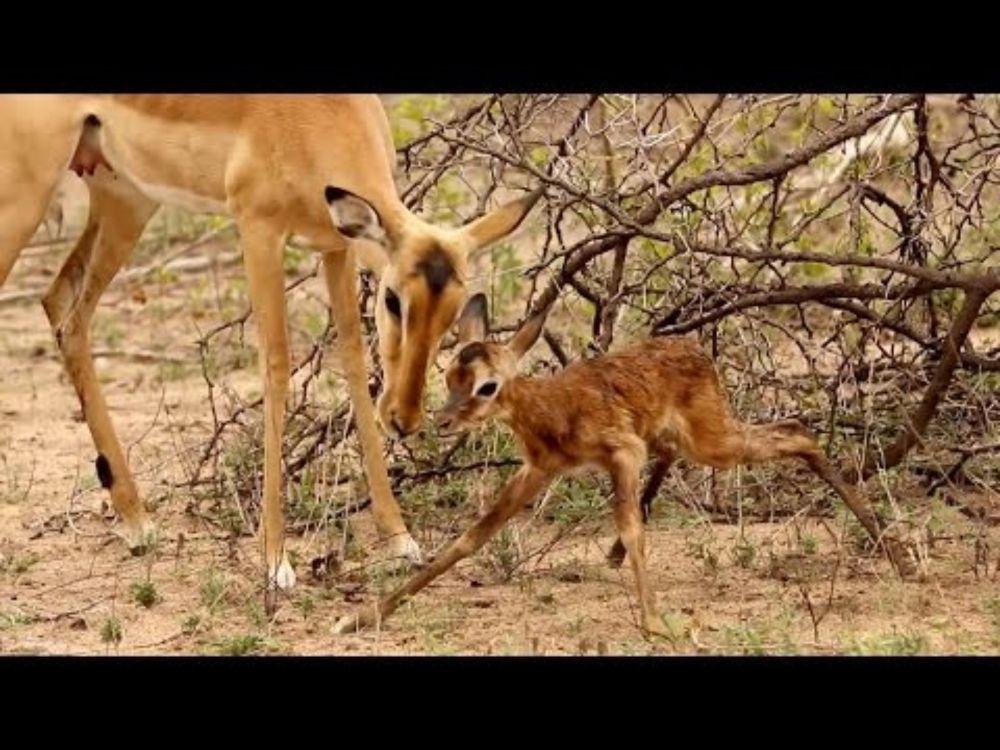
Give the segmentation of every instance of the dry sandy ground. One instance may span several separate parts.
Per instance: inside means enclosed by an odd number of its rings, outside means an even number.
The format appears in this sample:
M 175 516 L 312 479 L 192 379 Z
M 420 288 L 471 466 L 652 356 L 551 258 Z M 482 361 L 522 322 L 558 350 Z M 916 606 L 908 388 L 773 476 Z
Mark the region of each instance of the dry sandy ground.
M 197 330 L 213 323 L 196 320 L 185 303 L 186 281 L 163 287 L 149 282 L 143 295 L 127 288 L 108 293 L 96 322 L 95 346 L 113 352 L 98 362 L 112 414 L 163 537 L 159 549 L 143 558 L 131 557 L 103 514 L 93 466 L 95 453 L 39 304 L 26 302 L 0 308 L 0 654 L 184 654 L 209 653 L 365 654 L 992 653 L 1000 646 L 1000 600 L 993 556 L 988 571 L 975 566 L 974 526 L 956 513 L 945 513 L 924 583 L 899 583 L 880 560 L 851 551 L 843 542 L 844 517 L 744 525 L 720 525 L 662 501 L 649 533 L 651 579 L 674 640 L 645 640 L 636 627 L 636 603 L 630 571 L 608 569 L 602 559 L 614 536 L 606 514 L 566 535 L 541 555 L 559 527 L 526 516 L 516 521 L 514 538 L 528 558 L 508 581 L 495 570 L 496 551 L 483 550 L 416 597 L 376 633 L 332 637 L 328 628 L 340 616 L 368 602 L 386 578 L 347 572 L 316 579 L 307 562 L 325 551 L 315 534 L 292 538 L 300 583 L 270 620 L 263 615 L 259 550 L 252 537 L 232 538 L 187 512 L 188 492 L 170 485 L 183 477 L 189 452 L 197 449 L 210 424 L 203 381 L 195 368 L 180 369 L 169 361 L 141 361 L 136 352 L 150 351 L 191 364 Z M 55 271 L 64 252 L 21 261 L 3 292 L 38 287 Z M 363 542 L 372 543 L 371 519 L 361 513 L 353 523 Z M 424 544 L 431 549 L 444 540 L 435 529 L 421 529 Z M 256 388 L 252 365 L 233 380 Z M 984 529 L 985 541 L 1000 550 L 994 529 Z M 144 593 L 156 595 L 149 607 L 137 601 Z M 471 499 L 462 516 L 476 514 Z
M 5 312 L 0 440 L 7 485 L 0 506 L 0 550 L 7 570 L 0 574 L 0 653 L 214 653 L 247 650 L 286 653 L 574 653 L 769 652 L 990 652 L 999 637 L 996 582 L 972 575 L 972 545 L 964 541 L 942 542 L 931 565 L 935 580 L 914 585 L 895 582 L 882 562 L 846 554 L 840 565 L 834 540 L 822 525 L 802 523 L 798 531 L 818 541 L 813 555 L 794 549 L 790 525 L 749 524 L 744 543 L 759 550 L 747 568 L 739 565 L 736 527 L 685 525 L 665 508 L 650 534 L 652 580 L 678 639 L 673 643 L 645 642 L 635 627 L 635 602 L 630 573 L 606 569 L 602 557 L 614 537 L 606 521 L 562 540 L 545 558 L 532 560 L 508 583 L 494 572 L 485 552 L 439 581 L 390 620 L 382 633 L 336 638 L 328 634 L 329 623 L 371 597 L 372 585 L 362 590 L 350 578 L 315 581 L 299 562 L 300 584 L 269 623 L 262 617 L 257 546 L 251 538 L 231 541 L 184 512 L 183 491 L 175 492 L 155 510 L 165 538 L 156 555 L 132 558 L 99 516 L 101 492 L 74 493 L 81 486 L 93 487 L 91 447 L 85 425 L 75 420 L 76 401 L 53 356 L 31 356 L 38 347 L 52 351 L 41 315 L 29 308 Z M 147 432 L 137 467 L 145 497 L 155 497 L 176 462 L 175 450 L 186 428 L 205 420 L 199 380 L 169 382 L 163 402 L 166 418 L 149 430 L 161 396 L 159 387 L 141 377 L 156 365 L 111 362 L 108 396 L 126 444 Z M 554 525 L 520 519 L 521 543 L 530 551 L 541 547 L 558 531 Z M 133 584 L 151 580 L 160 599 L 148 609 L 134 601 Z M 322 552 L 309 537 L 292 540 L 301 561 Z M 822 619 L 816 640 L 800 580 Z M 120 621 L 121 639 L 116 650 L 108 641 L 108 622 Z M 720 558 L 715 572 L 698 557 L 708 547 Z M 364 516 L 358 520 L 362 537 L 372 540 L 370 525 Z M 831 521 L 834 538 L 841 527 Z

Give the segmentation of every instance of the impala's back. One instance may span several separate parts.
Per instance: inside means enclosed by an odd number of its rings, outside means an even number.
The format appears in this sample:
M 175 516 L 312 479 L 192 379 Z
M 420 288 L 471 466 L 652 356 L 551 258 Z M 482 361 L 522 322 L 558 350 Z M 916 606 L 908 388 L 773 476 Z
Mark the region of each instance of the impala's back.
M 599 358 L 576 362 L 553 376 L 534 378 L 516 375 L 516 362 L 523 352 L 513 351 L 516 339 L 509 346 L 475 341 L 463 346 L 446 374 L 450 397 L 437 422 L 445 432 L 456 432 L 493 417 L 503 420 L 517 433 L 528 461 L 547 470 L 565 470 L 583 463 L 605 467 L 618 450 L 641 451 L 648 445 L 654 451 L 669 444 L 688 454 L 694 442 L 723 437 L 731 430 L 729 412 L 711 361 L 693 340 L 685 338 L 657 338 Z

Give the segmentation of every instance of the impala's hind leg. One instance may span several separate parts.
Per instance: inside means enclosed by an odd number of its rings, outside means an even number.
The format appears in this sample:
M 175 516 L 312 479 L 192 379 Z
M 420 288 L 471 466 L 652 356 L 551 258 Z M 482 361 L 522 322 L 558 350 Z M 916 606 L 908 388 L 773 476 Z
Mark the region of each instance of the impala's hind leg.
M 0 102 L 0 183 L 0 288 L 4 284 L 18 256 L 42 221 L 68 165 L 83 127 L 83 119 L 77 122 L 74 115 L 68 115 L 60 99 L 55 97 L 7 95 Z
M 843 482 L 829 464 L 823 451 L 800 422 L 791 420 L 765 425 L 744 425 L 730 419 L 723 430 L 693 430 L 692 434 L 699 437 L 690 444 L 691 457 L 704 464 L 723 469 L 739 464 L 761 463 L 786 458 L 797 458 L 803 461 L 837 493 L 862 524 L 873 540 L 883 544 L 891 562 L 902 575 L 907 575 L 911 567 L 905 551 L 897 539 L 885 535 L 872 507 Z
M 51 185 L 48 179 L 24 179 L 16 170 L 10 170 L 13 178 L 0 183 L 0 287 L 2 287 L 21 251 L 28 243 L 44 217 L 59 180 L 58 172 L 43 177 L 51 177 Z M 0 161 L 0 179 L 4 179 L 7 165 Z
M 93 363 L 90 340 L 90 324 L 101 295 L 132 251 L 143 229 L 158 206 L 122 182 L 113 180 L 106 171 L 87 181 L 90 192 L 90 209 L 87 227 L 43 299 L 43 305 L 64 360 L 64 366 L 75 389 L 97 451 L 96 470 L 101 483 L 110 493 L 112 504 L 124 521 L 129 546 L 135 552 L 141 552 L 153 529 L 145 514 L 138 497 L 138 492 L 110 417 Z
M 46 207 L 46 202 L 43 198 L 24 196 L 5 203 L 0 195 L 0 287 L 2 287 L 23 247 L 28 243 L 42 218 Z
M 629 557 L 636 581 L 641 611 L 643 630 L 660 635 L 667 635 L 667 631 L 656 609 L 654 593 L 648 582 L 646 565 L 644 532 L 638 495 L 639 468 L 641 464 L 630 455 L 619 455 L 615 457 L 612 472 L 615 493 L 614 500 L 614 517 L 619 533 L 619 537 Z
M 830 483 L 873 535 L 878 536 L 877 524 L 870 508 L 864 509 L 852 494 L 833 474 L 820 447 L 800 422 L 792 420 L 763 425 L 746 425 L 729 419 L 724 429 L 713 432 L 706 430 L 692 430 L 693 439 L 689 451 L 694 460 L 718 469 L 727 469 L 738 464 L 754 464 L 789 458 L 797 458 L 806 462 L 814 472 Z
M 666 476 L 673 461 L 673 454 L 669 450 L 660 453 L 652 468 L 639 502 L 642 520 L 645 525 L 650 517 L 652 503 L 658 492 Z M 615 542 L 606 559 L 610 567 L 618 568 L 622 565 L 626 552 L 625 547 L 620 536 Z

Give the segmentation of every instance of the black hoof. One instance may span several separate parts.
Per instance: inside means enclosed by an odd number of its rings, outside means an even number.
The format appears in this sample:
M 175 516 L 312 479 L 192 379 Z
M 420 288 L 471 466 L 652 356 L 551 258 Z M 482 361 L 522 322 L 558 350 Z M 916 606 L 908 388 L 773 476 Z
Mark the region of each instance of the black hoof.
M 607 555 L 606 559 L 609 566 L 614 569 L 619 568 L 622 566 L 626 553 L 626 551 L 620 539 L 615 541 L 615 543 Z

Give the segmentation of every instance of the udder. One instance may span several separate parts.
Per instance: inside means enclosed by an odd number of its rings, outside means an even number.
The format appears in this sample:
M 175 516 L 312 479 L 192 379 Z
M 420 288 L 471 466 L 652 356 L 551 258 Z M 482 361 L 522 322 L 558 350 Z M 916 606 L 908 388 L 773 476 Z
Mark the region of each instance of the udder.
M 111 172 L 111 167 L 104 158 L 95 132 L 96 128 L 88 126 L 82 134 L 68 168 L 82 178 L 83 174 L 93 175 L 98 166 L 103 166 Z

